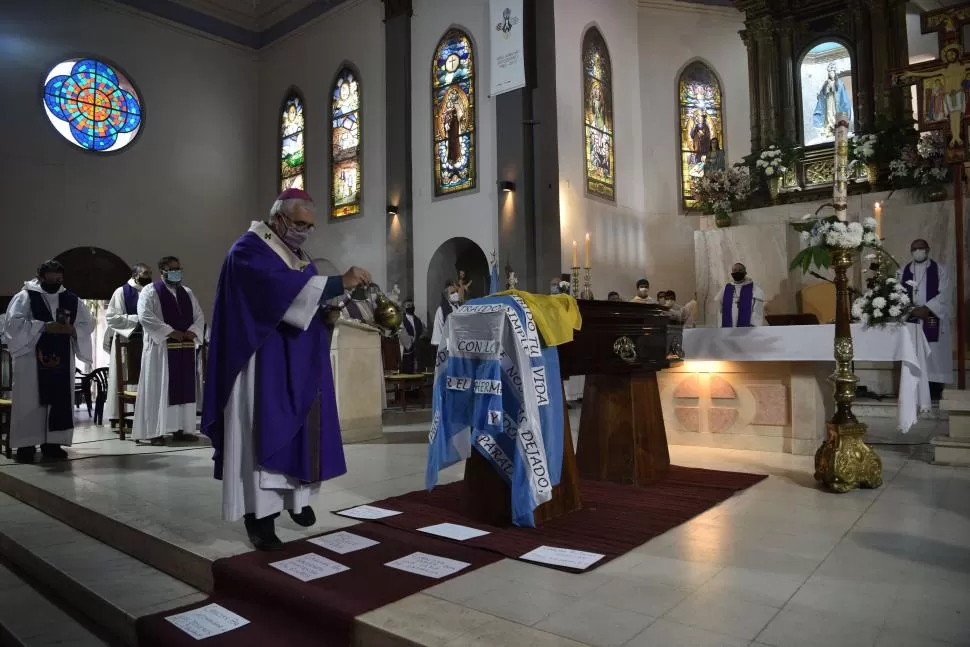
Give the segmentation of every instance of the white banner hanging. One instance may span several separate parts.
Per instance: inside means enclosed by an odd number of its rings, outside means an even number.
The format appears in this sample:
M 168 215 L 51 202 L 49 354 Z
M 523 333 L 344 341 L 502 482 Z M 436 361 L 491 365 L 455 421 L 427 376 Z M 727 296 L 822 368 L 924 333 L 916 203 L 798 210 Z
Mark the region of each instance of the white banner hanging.
M 523 41 L 523 0 L 490 0 L 491 88 L 492 96 L 524 87 L 526 83 Z

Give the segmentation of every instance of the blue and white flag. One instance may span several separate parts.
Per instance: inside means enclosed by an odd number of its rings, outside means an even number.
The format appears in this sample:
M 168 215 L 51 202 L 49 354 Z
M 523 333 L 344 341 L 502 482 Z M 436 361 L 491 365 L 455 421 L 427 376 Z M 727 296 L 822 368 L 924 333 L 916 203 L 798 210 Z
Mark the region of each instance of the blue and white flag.
M 551 498 L 552 487 L 559 482 L 562 464 L 563 408 L 557 349 L 543 347 L 529 308 L 518 297 L 504 296 L 473 300 L 450 315 L 443 336 L 448 341 L 438 350 L 426 482 L 429 490 L 435 485 L 440 470 L 469 456 L 473 445 L 509 484 L 512 496 L 513 524 L 534 527 L 533 510 Z

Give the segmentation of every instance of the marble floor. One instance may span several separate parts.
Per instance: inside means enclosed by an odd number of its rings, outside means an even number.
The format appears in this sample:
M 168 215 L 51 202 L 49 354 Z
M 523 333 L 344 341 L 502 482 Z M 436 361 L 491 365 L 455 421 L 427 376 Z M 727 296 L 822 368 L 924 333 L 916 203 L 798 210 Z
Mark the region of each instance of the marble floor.
M 382 630 L 423 645 L 466 646 L 530 645 L 664 647 L 747 646 L 906 647 L 970 645 L 970 470 L 929 465 L 924 444 L 939 430 L 935 421 L 925 422 L 905 436 L 897 435 L 889 422 L 873 421 L 871 437 L 884 461 L 884 486 L 835 496 L 817 489 L 812 478 L 812 457 L 672 446 L 671 457 L 676 464 L 770 474 L 770 478 L 618 559 L 584 575 L 567 574 L 508 559 L 361 616 L 358 644 L 391 644 L 377 641 Z M 204 447 L 143 448 L 113 439 L 101 430 L 89 429 L 81 433 L 69 463 L 0 466 L 1 472 L 70 499 L 98 513 L 134 526 L 210 560 L 249 550 L 241 525 L 220 521 L 220 485 L 211 478 L 211 450 Z M 296 527 L 284 515 L 278 524 L 284 540 L 350 525 L 354 521 L 323 513 L 420 488 L 423 484 L 425 449 L 417 443 L 347 445 L 348 474 L 326 483 L 315 505 L 320 523 L 311 530 Z M 443 482 L 461 478 L 461 465 L 445 472 Z

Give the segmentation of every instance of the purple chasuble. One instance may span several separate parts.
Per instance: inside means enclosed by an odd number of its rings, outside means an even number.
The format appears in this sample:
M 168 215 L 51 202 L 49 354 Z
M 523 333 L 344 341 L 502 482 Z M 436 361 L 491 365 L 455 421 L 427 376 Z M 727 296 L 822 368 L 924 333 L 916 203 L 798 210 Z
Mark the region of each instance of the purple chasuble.
M 168 405 L 173 406 L 193 403 L 196 399 L 196 372 L 195 344 L 193 340 L 181 342 L 167 339 L 168 374 Z M 192 302 L 184 287 L 177 284 L 174 297 L 161 279 L 153 284 L 161 306 L 164 322 L 175 330 L 181 332 L 187 332 L 195 321 Z
M 73 429 L 72 386 L 74 377 L 71 371 L 72 339 L 69 335 L 61 335 L 42 332 L 36 346 L 38 403 L 48 407 L 47 431 L 57 431 Z M 78 297 L 67 289 L 59 293 L 56 319 L 57 323 L 75 324 L 79 303 Z M 32 318 L 47 323 L 55 322 L 55 318 L 51 313 L 44 295 L 38 291 L 28 290 L 27 293 L 30 301 Z
M 738 320 L 736 324 L 733 321 L 733 306 L 736 287 L 735 283 L 730 283 L 725 286 L 724 294 L 722 300 L 722 327 L 751 327 L 751 321 L 753 306 L 753 283 L 748 283 L 742 286 L 740 296 L 738 307 Z
M 319 482 L 346 473 L 329 352 L 329 334 L 321 316 L 314 316 L 306 332 L 284 322 L 283 316 L 317 269 L 311 262 L 303 271 L 291 269 L 276 252 L 255 233 L 247 232 L 231 247 L 222 269 L 215 299 L 210 340 L 201 429 L 214 446 L 215 478 L 222 479 L 224 438 L 226 431 L 225 408 L 239 374 L 255 355 L 253 428 L 255 461 L 260 468 L 285 474 L 305 483 Z M 340 277 L 333 277 L 327 282 L 321 301 L 338 297 L 344 291 Z
M 926 293 L 924 303 L 928 303 L 939 294 L 939 267 L 935 261 L 929 259 L 925 279 L 925 289 Z M 932 316 L 922 321 L 923 330 L 928 342 L 935 343 L 939 341 L 940 333 L 940 322 L 937 317 Z M 915 286 L 908 284 L 914 280 L 913 263 L 909 263 L 905 266 L 902 276 L 902 282 L 906 288 L 911 301 L 913 300 Z M 921 323 L 918 318 L 909 318 L 909 323 Z
M 126 312 L 129 315 L 137 315 L 137 305 L 139 297 L 139 291 L 129 284 L 127 283 L 122 286 Z

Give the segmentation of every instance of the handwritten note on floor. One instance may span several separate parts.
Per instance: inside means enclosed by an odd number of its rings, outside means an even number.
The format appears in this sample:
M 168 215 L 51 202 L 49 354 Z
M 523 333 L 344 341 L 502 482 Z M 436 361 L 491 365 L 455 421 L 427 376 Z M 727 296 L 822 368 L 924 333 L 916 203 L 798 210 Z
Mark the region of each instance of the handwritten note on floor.
M 520 559 L 581 570 L 585 570 L 603 558 L 602 554 L 543 545 L 521 556 Z
M 217 604 L 213 604 L 170 616 L 165 619 L 196 640 L 200 640 L 231 631 L 249 624 L 248 620 Z
M 385 564 L 385 566 L 435 579 L 439 579 L 449 576 L 462 570 L 471 564 L 420 552 L 416 552 Z
M 310 553 L 303 555 L 268 564 L 268 565 L 304 582 L 315 580 L 349 570 L 348 567 L 314 553 Z
M 339 512 L 340 515 L 359 519 L 373 520 L 398 515 L 402 512 L 390 510 L 368 505 L 361 505 Z
M 341 531 L 308 540 L 309 542 L 339 554 L 345 554 L 372 547 L 380 542 L 348 532 Z

